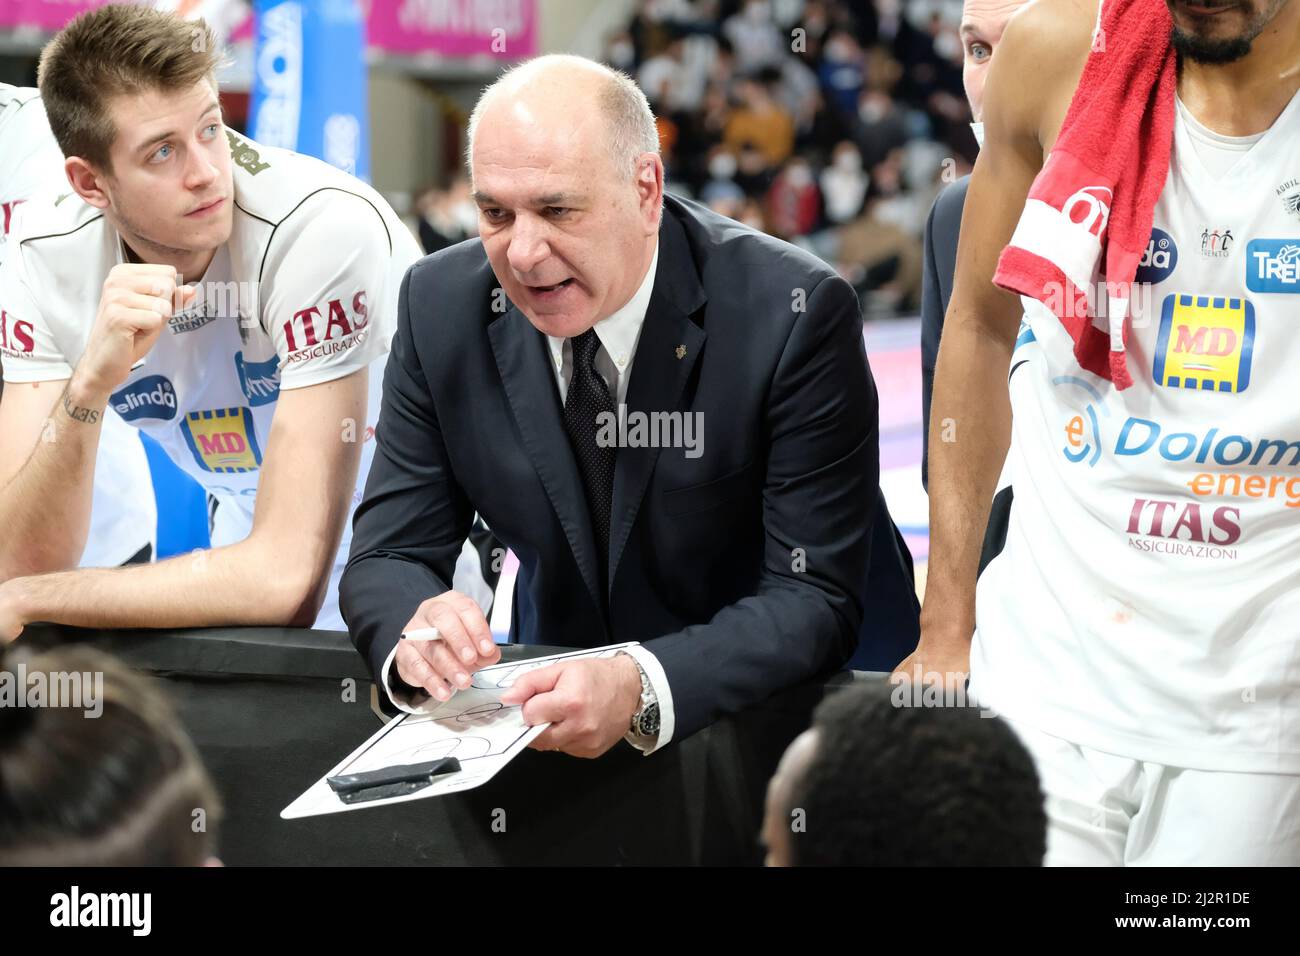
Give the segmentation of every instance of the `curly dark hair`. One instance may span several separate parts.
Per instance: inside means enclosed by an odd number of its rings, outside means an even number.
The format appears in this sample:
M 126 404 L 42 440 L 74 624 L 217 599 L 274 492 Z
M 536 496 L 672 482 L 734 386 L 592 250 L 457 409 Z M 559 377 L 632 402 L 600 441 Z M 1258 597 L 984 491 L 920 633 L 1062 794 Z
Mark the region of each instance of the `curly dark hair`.
M 857 685 L 830 695 L 817 709 L 812 723 L 818 732 L 816 750 L 803 780 L 793 790 L 792 807 L 803 809 L 804 827 L 790 834 L 794 865 L 966 866 L 1041 865 L 1046 849 L 1046 816 L 1034 760 L 1006 722 L 973 706 L 898 706 L 893 686 L 883 682 Z

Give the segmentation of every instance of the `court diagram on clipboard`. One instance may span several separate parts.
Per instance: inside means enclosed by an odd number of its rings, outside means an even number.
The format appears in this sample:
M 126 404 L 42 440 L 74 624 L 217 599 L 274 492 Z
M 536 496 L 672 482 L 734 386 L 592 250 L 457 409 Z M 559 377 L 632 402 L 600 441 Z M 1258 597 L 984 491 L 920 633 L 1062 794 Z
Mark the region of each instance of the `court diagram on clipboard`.
M 393 719 L 280 812 L 281 818 L 290 819 L 347 811 L 436 796 L 471 789 L 489 780 L 550 725 L 526 726 L 519 706 L 504 706 L 499 696 L 523 674 L 562 660 L 586 657 L 608 657 L 630 644 L 621 644 L 496 665 L 475 672 L 470 688 L 457 691 L 451 698 L 427 714 L 403 714 Z M 326 782 L 330 776 L 379 771 L 389 767 L 430 762 L 446 757 L 455 757 L 462 769 L 439 778 L 415 793 L 352 804 L 344 803 Z

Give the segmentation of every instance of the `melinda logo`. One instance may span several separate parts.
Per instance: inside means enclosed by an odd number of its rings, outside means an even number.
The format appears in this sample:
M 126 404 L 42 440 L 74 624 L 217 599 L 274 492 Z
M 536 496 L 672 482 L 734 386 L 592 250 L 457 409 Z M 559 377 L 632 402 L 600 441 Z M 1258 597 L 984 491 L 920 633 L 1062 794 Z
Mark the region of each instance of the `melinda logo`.
M 1264 293 L 1300 293 L 1300 239 L 1255 239 L 1248 242 L 1246 257 L 1246 284 L 1250 291 Z
M 1178 250 L 1173 238 L 1162 229 L 1153 228 L 1149 242 L 1139 263 L 1134 281 L 1139 283 L 1154 284 L 1165 280 L 1174 272 L 1178 261 Z
M 145 376 L 112 394 L 109 399 L 113 408 L 125 421 L 135 421 L 141 419 L 173 420 L 177 411 L 177 398 L 171 381 L 161 375 Z

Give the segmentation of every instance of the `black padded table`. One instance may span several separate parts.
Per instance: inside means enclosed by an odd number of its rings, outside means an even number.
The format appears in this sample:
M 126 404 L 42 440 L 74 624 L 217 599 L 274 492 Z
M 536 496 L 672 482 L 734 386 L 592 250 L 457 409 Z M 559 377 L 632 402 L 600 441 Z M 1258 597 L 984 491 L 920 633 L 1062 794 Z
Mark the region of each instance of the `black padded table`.
M 787 744 L 809 724 L 812 710 L 827 692 L 879 675 L 843 671 L 787 690 L 758 706 L 725 719 L 648 757 L 621 742 L 596 761 L 527 750 L 485 785 L 464 793 L 301 820 L 280 820 L 281 810 L 382 725 L 371 705 L 371 681 L 364 662 L 343 633 L 271 628 L 231 628 L 178 631 L 90 631 L 41 625 L 29 628 L 19 641 L 33 645 L 85 640 L 162 679 L 224 800 L 224 815 L 219 834 L 220 856 L 227 865 L 582 865 L 758 864 L 763 859 L 758 840 L 766 784 Z M 572 649 L 503 644 L 503 661 L 513 661 Z

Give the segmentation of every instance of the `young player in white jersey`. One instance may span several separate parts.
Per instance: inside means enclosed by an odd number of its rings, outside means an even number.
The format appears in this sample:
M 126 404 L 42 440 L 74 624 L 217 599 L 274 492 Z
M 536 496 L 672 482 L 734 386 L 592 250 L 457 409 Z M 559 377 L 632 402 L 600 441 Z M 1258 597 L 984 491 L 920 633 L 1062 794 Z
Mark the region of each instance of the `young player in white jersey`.
M 137 6 L 109 6 L 79 17 L 47 45 L 40 66 L 41 91 L 73 191 L 25 211 L 0 278 L 0 307 L 24 331 L 6 357 L 7 389 L 0 407 L 0 460 L 8 485 L 0 507 L 0 569 L 0 639 L 11 638 L 33 619 L 100 627 L 272 624 L 343 629 L 335 592 L 372 443 L 384 360 L 392 334 L 400 276 L 420 254 L 413 237 L 377 192 L 316 159 L 251 143 L 224 128 L 213 74 L 219 49 L 203 25 Z M 49 573 L 73 565 L 85 531 L 99 423 L 107 407 L 155 439 L 219 501 L 211 551 L 137 568 Z
M 105 412 L 99 452 L 96 459 L 94 496 L 86 545 L 79 559 L 83 567 L 116 566 L 131 560 L 147 559 L 155 551 L 156 511 L 147 456 L 138 435 L 114 412 Z M 38 90 L 0 84 L 0 266 L 5 261 L 8 234 L 25 201 L 60 183 L 67 189 L 62 171 L 63 157 L 48 126 Z M 6 316 L 0 316 L 0 369 L 8 349 L 18 350 L 20 329 L 9 330 Z
M 990 77 L 986 140 L 968 197 L 954 296 L 941 348 L 933 415 L 957 418 L 959 442 L 931 445 L 932 556 L 920 647 L 904 666 L 920 673 L 969 673 L 972 694 L 1012 722 L 1037 759 L 1050 817 L 1049 864 L 1247 864 L 1300 862 L 1300 486 L 1300 412 L 1294 400 L 1294 369 L 1300 361 L 1300 216 L 1287 197 L 1300 192 L 1300 1 L 1264 0 L 1201 8 L 1169 0 L 1181 62 L 1170 168 L 1134 292 L 1127 361 L 1135 383 L 1125 390 L 1080 368 L 1063 324 L 1040 303 L 995 290 L 990 280 L 1044 154 L 1050 151 L 1092 41 L 1097 1 L 1043 0 L 1013 19 Z M 986 507 L 1009 434 L 1013 493 L 1005 548 L 975 581 L 981 499 Z M 1021 310 L 1033 344 L 1011 345 Z

